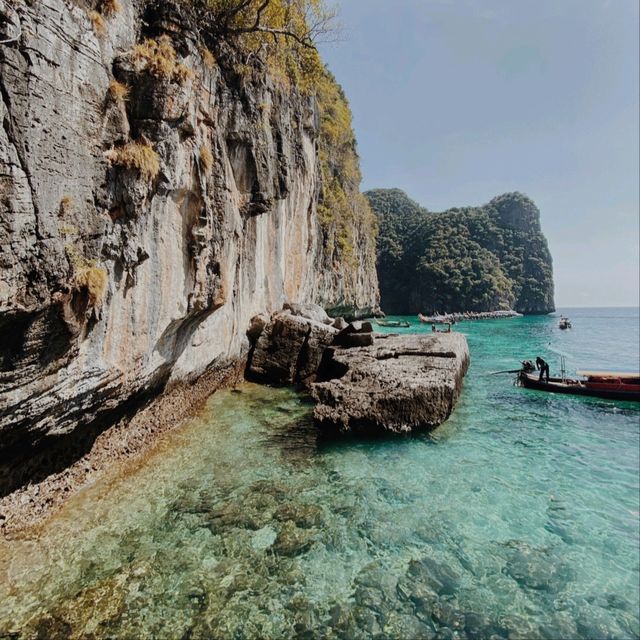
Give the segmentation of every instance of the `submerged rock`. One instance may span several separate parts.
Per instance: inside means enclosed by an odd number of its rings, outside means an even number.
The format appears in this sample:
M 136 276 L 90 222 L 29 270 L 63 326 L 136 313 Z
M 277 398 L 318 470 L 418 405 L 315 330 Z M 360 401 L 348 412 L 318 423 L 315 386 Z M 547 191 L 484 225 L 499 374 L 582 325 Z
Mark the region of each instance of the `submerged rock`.
M 552 593 L 557 593 L 564 589 L 572 577 L 568 565 L 544 549 L 535 548 L 521 541 L 512 541 L 507 544 L 509 545 L 508 558 L 504 572 L 512 578 L 521 586 L 530 589 Z
M 287 503 L 280 506 L 275 512 L 273 517 L 277 520 L 283 522 L 292 521 L 299 528 L 307 529 L 316 526 L 321 526 L 324 521 L 322 509 L 320 507 L 309 504 Z
M 336 427 L 341 431 L 363 431 L 377 433 L 393 432 L 398 433 L 432 429 L 440 424 L 451 414 L 461 390 L 463 378 L 468 368 L 469 354 L 466 339 L 460 333 L 429 335 L 377 336 L 372 345 L 359 348 L 333 348 L 323 364 L 330 380 L 312 385 L 312 394 L 317 403 L 314 414 L 316 421 L 325 426 Z
M 498 624 L 504 629 L 505 633 L 494 634 L 511 640 L 543 640 L 544 636 L 534 621 L 528 617 L 516 615 L 506 615 L 498 617 Z
M 390 614 L 383 628 L 384 633 L 390 638 L 412 638 L 426 640 L 430 640 L 435 638 L 435 633 L 431 627 L 420 621 L 416 616 L 394 612 Z
M 457 573 L 444 564 L 427 557 L 420 560 L 414 560 L 410 561 L 407 573 L 407 577 L 415 583 L 421 584 L 427 586 L 439 595 L 454 595 L 460 587 L 460 579 Z
M 432 611 L 432 619 L 440 626 L 445 627 L 458 632 L 465 628 L 465 613 L 453 605 L 443 600 L 440 600 L 434 604 Z
M 246 505 L 230 502 L 213 509 L 207 513 L 206 522 L 206 526 L 214 533 L 220 533 L 234 528 L 245 529 L 256 531 L 262 528 L 265 524 L 267 517 L 265 514 L 257 510 L 247 509 Z
M 311 531 L 297 527 L 295 523 L 291 521 L 287 521 L 283 525 L 272 548 L 279 554 L 286 556 L 296 556 L 306 552 L 312 546 L 315 541 L 315 535 Z
M 277 535 L 276 531 L 271 526 L 266 526 L 254 533 L 252 539 L 251 545 L 254 550 L 264 550 L 270 547 L 275 542 Z

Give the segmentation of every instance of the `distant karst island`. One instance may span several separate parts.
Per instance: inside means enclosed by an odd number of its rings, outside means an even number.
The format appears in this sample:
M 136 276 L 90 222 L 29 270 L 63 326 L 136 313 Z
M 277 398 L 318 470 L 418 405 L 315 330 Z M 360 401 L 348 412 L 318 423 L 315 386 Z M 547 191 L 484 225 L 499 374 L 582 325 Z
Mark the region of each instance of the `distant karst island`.
M 419 205 L 400 189 L 376 189 L 365 193 L 379 221 L 379 233 L 377 245 L 377 265 L 382 307 L 386 313 L 405 315 L 423 313 L 470 311 L 480 312 L 512 308 L 522 314 L 545 314 L 555 311 L 552 260 L 546 239 L 541 230 L 539 210 L 533 201 L 525 195 L 517 192 L 500 195 L 484 206 L 453 208 L 441 213 L 434 213 Z

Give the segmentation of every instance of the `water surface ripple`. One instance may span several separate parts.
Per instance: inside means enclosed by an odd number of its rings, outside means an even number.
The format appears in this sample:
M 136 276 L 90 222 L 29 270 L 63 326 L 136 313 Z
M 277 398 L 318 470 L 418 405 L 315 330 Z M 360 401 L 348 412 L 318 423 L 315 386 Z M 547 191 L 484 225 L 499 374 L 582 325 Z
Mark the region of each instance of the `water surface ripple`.
M 108 478 L 74 497 L 37 535 L 0 544 L 0 637 L 49 638 L 355 638 L 584 639 L 639 638 L 639 407 L 634 404 L 547 395 L 514 387 L 510 376 L 487 376 L 488 371 L 513 368 L 524 357 L 546 356 L 553 365 L 565 353 L 570 366 L 638 366 L 638 310 L 572 310 L 573 331 L 559 332 L 555 317 L 461 323 L 457 328 L 468 336 L 473 360 L 460 404 L 451 419 L 431 435 L 388 440 L 325 442 L 310 421 L 311 403 L 291 390 L 244 385 L 236 392 L 215 393 L 198 419 L 166 437 L 154 452 L 123 477 Z

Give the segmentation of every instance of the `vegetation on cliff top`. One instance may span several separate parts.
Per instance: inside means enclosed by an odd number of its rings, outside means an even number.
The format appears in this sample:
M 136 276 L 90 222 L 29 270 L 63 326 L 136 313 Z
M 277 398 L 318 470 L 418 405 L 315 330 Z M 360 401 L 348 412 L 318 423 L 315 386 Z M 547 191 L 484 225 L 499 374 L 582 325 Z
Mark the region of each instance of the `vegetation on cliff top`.
M 419 312 L 481 311 L 512 308 L 524 313 L 546 313 L 554 310 L 552 263 L 546 240 L 540 229 L 540 212 L 528 196 L 518 193 L 503 194 L 482 207 L 455 208 L 442 213 L 430 213 L 398 189 L 370 191 L 366 194 L 380 221 L 378 248 L 378 271 L 383 309 L 393 313 L 413 314 Z
M 327 71 L 318 84 L 318 98 L 321 119 L 320 124 L 319 159 L 322 186 L 318 208 L 319 219 L 325 235 L 325 247 L 337 246 L 339 255 L 348 262 L 354 261 L 354 246 L 364 239 L 374 240 L 377 232 L 377 220 L 364 195 L 360 193 L 361 176 L 356 148 L 356 142 L 351 123 L 351 112 L 347 101 L 341 88 Z
M 341 88 L 324 65 L 315 47 L 316 40 L 331 38 L 335 30 L 335 12 L 327 8 L 323 0 L 183 0 L 202 15 L 210 29 L 208 44 L 215 49 L 215 42 L 221 39 L 239 49 L 246 61 L 242 70 L 244 76 L 259 72 L 259 63 L 266 65 L 271 75 L 284 87 L 316 98 L 320 116 L 319 154 L 321 187 L 319 193 L 318 218 L 322 229 L 326 258 L 337 266 L 341 263 L 352 264 L 356 258 L 356 247 L 365 243 L 373 243 L 377 229 L 377 220 L 359 189 L 361 178 L 349 104 Z

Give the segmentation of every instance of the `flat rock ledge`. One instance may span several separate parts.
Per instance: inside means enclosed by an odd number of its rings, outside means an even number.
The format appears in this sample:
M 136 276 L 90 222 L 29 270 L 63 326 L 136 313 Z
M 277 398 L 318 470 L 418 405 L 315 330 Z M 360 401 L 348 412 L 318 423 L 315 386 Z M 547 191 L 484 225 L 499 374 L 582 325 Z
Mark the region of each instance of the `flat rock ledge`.
M 431 430 L 446 420 L 456 405 L 469 364 L 469 352 L 465 337 L 458 333 L 391 335 L 375 334 L 368 322 L 346 323 L 340 319 L 333 322 L 316 314 L 313 318 L 295 315 L 292 308 L 271 316 L 256 316 L 248 333 L 254 344 L 247 370 L 248 377 L 262 382 L 279 384 L 302 383 L 308 388 L 317 404 L 314 413 L 315 421 L 328 431 L 371 434 L 402 433 Z
M 341 377 L 312 385 L 312 394 L 317 403 L 313 415 L 318 423 L 345 432 L 384 433 L 402 433 L 431 430 L 446 420 L 454 409 L 462 388 L 463 379 L 469 364 L 469 353 L 465 336 L 456 333 L 429 335 L 376 336 L 371 346 L 347 349 L 335 348 L 326 360 L 326 365 L 334 371 L 346 371 Z

